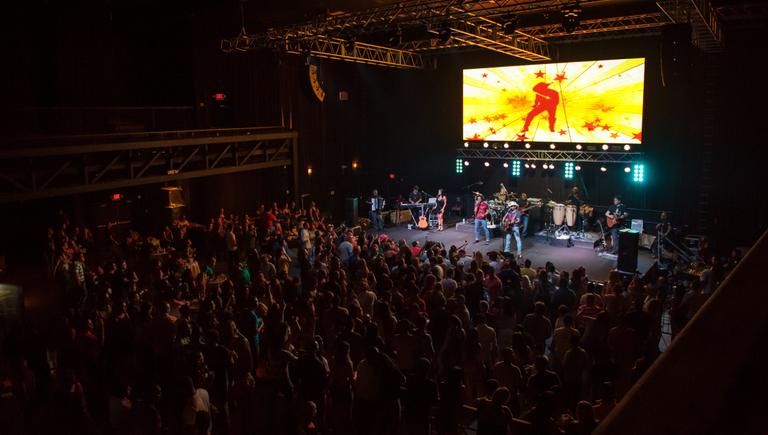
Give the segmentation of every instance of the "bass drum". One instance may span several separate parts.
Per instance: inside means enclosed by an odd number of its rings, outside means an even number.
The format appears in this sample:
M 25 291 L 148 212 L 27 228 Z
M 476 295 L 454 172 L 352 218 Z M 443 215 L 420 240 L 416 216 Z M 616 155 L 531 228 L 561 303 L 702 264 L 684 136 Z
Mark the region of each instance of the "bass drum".
M 563 204 L 555 204 L 553 207 L 553 221 L 555 225 L 562 225 L 565 217 L 565 205 Z
M 491 229 L 499 227 L 501 223 L 501 217 L 497 211 L 489 207 L 486 217 L 487 221 L 487 228 Z

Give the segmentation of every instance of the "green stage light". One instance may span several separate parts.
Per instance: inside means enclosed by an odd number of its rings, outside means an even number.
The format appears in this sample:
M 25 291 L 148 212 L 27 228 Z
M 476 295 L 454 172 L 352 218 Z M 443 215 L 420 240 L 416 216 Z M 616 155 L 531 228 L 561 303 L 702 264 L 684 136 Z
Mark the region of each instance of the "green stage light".
M 511 175 L 517 177 L 521 176 L 521 161 L 517 160 L 513 160 L 515 161 L 512 161 L 511 171 Z
M 645 173 L 644 164 L 634 164 L 632 174 L 632 178 L 633 182 L 639 183 L 643 183 L 645 180 Z
M 455 172 L 458 174 L 462 174 L 464 169 L 464 163 L 462 159 L 458 158 L 455 161 Z
M 565 162 L 564 169 L 564 178 L 567 179 L 572 179 L 574 175 L 574 163 L 572 162 Z

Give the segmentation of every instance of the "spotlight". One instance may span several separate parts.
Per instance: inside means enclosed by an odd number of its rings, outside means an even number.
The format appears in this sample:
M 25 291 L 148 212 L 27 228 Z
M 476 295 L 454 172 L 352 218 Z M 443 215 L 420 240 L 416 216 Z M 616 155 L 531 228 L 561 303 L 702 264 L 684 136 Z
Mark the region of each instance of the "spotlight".
M 455 171 L 458 175 L 459 174 L 463 173 L 464 163 L 463 159 L 457 158 L 455 161 Z M 395 178 L 391 176 L 395 174 L 390 174 L 390 179 L 394 179 Z
M 530 143 L 526 143 L 525 146 L 526 149 L 530 149 L 531 147 Z
M 607 151 L 609 148 L 610 147 L 606 144 L 603 144 L 602 146 L 602 150 Z
M 504 162 L 503 165 L 504 168 L 508 168 L 509 166 L 510 165 L 506 162 Z
M 626 151 L 630 151 L 631 150 L 631 146 L 629 144 L 625 144 L 624 146 L 624 150 Z
M 607 170 L 608 169 L 604 166 L 601 166 L 600 169 L 601 172 L 606 172 Z
M 554 150 L 556 147 L 557 146 L 553 143 L 552 142 L 549 146 L 551 150 L 552 149 Z
M 464 147 L 467 148 L 469 147 L 469 143 L 468 142 L 464 142 Z
M 530 164 L 526 162 L 524 165 L 524 166 L 526 169 L 530 168 Z
M 577 171 L 580 171 L 581 170 L 581 166 L 579 165 L 577 165 L 573 168 Z
M 624 172 L 627 173 L 631 172 L 631 168 L 628 166 L 624 168 Z
M 516 160 L 512 161 L 512 166 L 511 175 L 517 177 L 521 176 L 521 161 L 519 160 Z
M 582 10 L 577 0 L 575 4 L 563 6 L 561 9 L 562 19 L 562 23 L 564 30 L 568 33 L 573 33 L 579 25 L 580 21 L 580 17 Z
M 353 160 L 351 166 L 353 170 L 356 170 L 357 169 L 359 165 L 357 161 L 355 160 Z
M 509 148 L 509 144 L 505 142 L 503 145 L 504 150 L 505 149 L 508 149 Z
M 577 144 L 576 147 L 577 150 L 582 150 L 582 148 L 583 148 L 581 144 Z
M 462 163 L 464 163 L 464 166 L 469 166 L 470 164 L 471 163 L 467 160 L 466 160 Z
M 487 161 L 485 161 L 484 164 L 485 167 L 489 167 L 490 165 L 491 164 Z
M 507 35 L 512 35 L 515 33 L 517 25 L 517 16 L 513 14 L 510 14 L 504 17 L 505 21 L 502 27 L 503 33 Z
M 536 169 L 536 165 L 535 163 L 531 163 L 531 167 L 532 169 Z
M 556 169 L 555 168 L 555 165 L 552 163 L 549 164 L 549 169 L 552 170 Z
M 313 169 L 311 165 L 307 167 L 307 175 L 310 176 L 313 174 Z
M 441 28 L 438 33 L 438 38 L 440 42 L 444 44 L 448 42 L 452 36 L 452 32 L 450 28 L 450 24 L 449 23 L 445 23 Z
M 488 142 L 484 142 L 483 145 L 484 148 L 488 148 L 489 146 Z
M 356 37 L 354 33 L 347 31 L 342 36 L 344 40 L 343 45 L 345 51 L 348 55 L 353 53 L 355 49 Z

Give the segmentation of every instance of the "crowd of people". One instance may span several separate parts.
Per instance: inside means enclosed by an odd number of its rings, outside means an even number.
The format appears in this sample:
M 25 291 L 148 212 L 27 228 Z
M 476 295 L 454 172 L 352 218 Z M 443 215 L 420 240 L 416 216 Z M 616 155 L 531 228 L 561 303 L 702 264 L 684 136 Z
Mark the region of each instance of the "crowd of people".
M 664 314 L 669 307 L 673 330 L 679 330 L 708 298 L 707 283 L 695 279 L 683 285 L 664 276 L 649 281 L 614 273 L 604 284 L 590 280 L 585 268 L 561 272 L 554 264 L 536 265 L 494 252 L 483 254 L 434 243 L 422 246 L 363 229 L 331 225 L 313 203 L 307 208 L 274 205 L 249 215 L 220 213 L 204 226 L 181 218 L 151 237 L 110 225 L 102 238 L 69 224 L 64 216 L 48 232 L 47 269 L 61 299 L 61 312 L 52 313 L 49 326 L 2 324 L 0 423 L 3 433 L 112 434 L 457 434 L 470 425 L 477 434 L 589 434 L 659 354 Z

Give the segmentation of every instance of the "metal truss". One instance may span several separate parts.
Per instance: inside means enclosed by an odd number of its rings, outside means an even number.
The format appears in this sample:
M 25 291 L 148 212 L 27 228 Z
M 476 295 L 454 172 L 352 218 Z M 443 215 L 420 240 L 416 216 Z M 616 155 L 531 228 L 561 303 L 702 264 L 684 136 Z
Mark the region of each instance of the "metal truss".
M 297 54 L 309 54 L 316 57 L 340 60 L 406 69 L 423 69 L 434 66 L 434 61 L 427 60 L 420 54 L 393 48 L 377 46 L 365 43 L 349 43 L 343 40 L 323 37 L 319 37 L 305 41 L 295 40 L 285 40 L 274 45 L 288 53 Z
M 588 34 L 609 32 L 638 30 L 658 28 L 671 22 L 667 16 L 660 12 L 641 14 L 629 16 L 615 17 L 587 20 L 582 20 L 576 30 L 571 33 L 566 33 L 562 25 L 557 24 L 553 24 L 524 28 L 524 32 L 532 36 L 540 38 L 551 38 L 566 37 L 572 35 Z
M 457 21 L 451 24 L 452 38 L 461 43 L 472 45 L 506 54 L 529 61 L 543 61 L 550 60 L 549 54 L 548 43 L 543 40 L 522 32 L 515 32 L 515 35 L 507 35 L 502 32 L 499 24 L 488 19 L 475 22 L 465 21 Z
M 723 50 L 722 41 L 722 30 L 717 13 L 708 0 L 664 0 L 656 2 L 657 6 L 667 15 L 671 22 L 678 23 L 690 23 L 693 33 L 692 43 L 705 52 L 717 52 Z
M 106 137 L 102 143 L 79 145 L 43 146 L 0 150 L 0 203 L 31 200 L 103 190 L 120 189 L 134 186 L 292 165 L 296 184 L 298 177 L 296 162 L 298 133 L 292 131 L 264 132 L 257 129 L 233 129 L 229 133 L 218 130 L 213 132 L 204 130 L 181 132 L 173 138 L 139 137 L 138 141 L 109 143 Z
M 521 150 L 505 149 L 504 150 L 486 149 L 457 148 L 457 158 L 466 159 L 509 160 L 554 161 L 590 162 L 601 163 L 630 163 L 641 160 L 643 156 L 643 152 L 607 151 L 568 151 L 546 150 L 531 150 L 525 149 Z
M 329 58 L 391 66 L 404 67 L 397 63 L 385 62 L 371 62 L 371 56 L 358 56 L 353 51 L 344 55 L 332 45 L 352 43 L 349 33 L 387 31 L 400 25 L 415 24 L 426 25 L 436 33 L 438 29 L 450 29 L 457 43 L 451 45 L 472 45 L 503 53 L 523 59 L 536 61 L 550 60 L 547 42 L 518 31 L 513 35 L 506 35 L 501 30 L 501 25 L 487 17 L 507 12 L 521 12 L 560 4 L 559 0 L 520 2 L 509 0 L 412 0 L 407 2 L 350 13 L 318 18 L 308 23 L 270 29 L 260 34 L 248 35 L 243 31 L 237 38 L 221 40 L 221 49 L 226 52 L 244 51 L 261 47 L 280 47 L 287 44 L 300 45 L 312 45 L 317 50 L 293 50 L 289 51 L 316 55 Z M 418 56 L 412 52 L 367 44 L 367 48 L 380 55 L 389 51 L 399 52 L 406 56 Z

